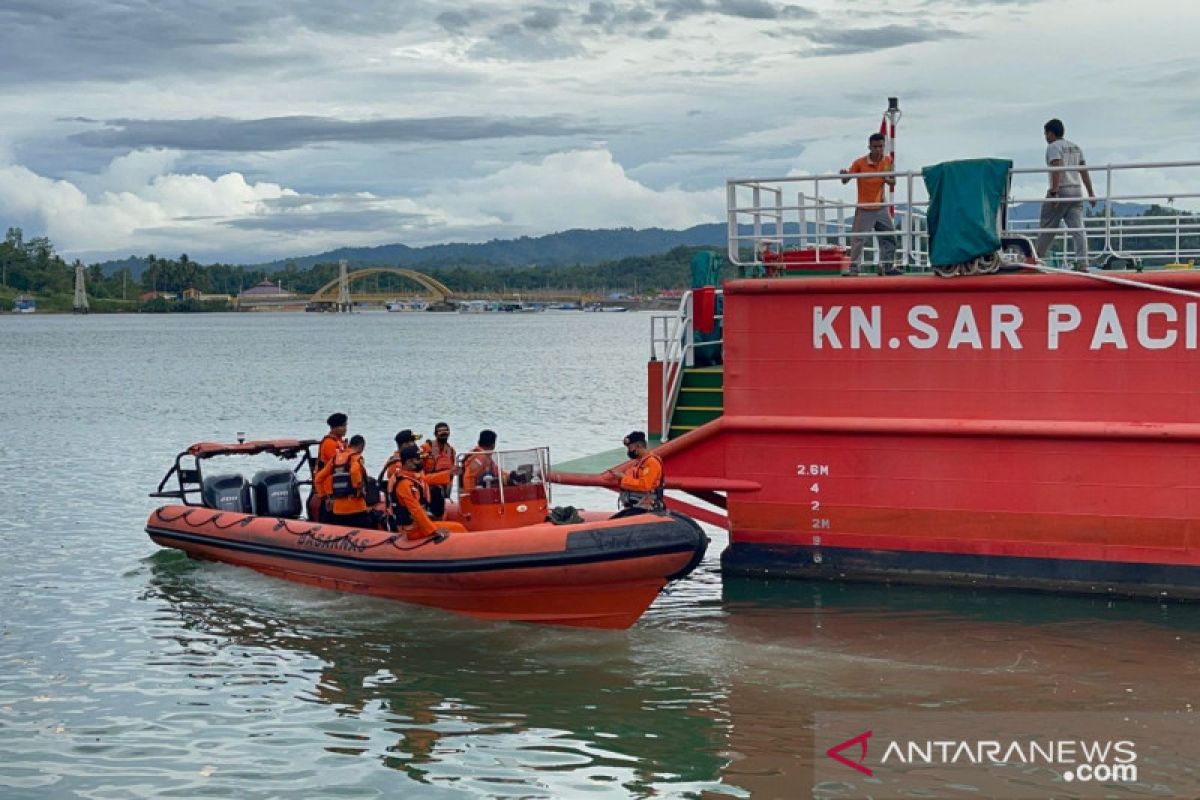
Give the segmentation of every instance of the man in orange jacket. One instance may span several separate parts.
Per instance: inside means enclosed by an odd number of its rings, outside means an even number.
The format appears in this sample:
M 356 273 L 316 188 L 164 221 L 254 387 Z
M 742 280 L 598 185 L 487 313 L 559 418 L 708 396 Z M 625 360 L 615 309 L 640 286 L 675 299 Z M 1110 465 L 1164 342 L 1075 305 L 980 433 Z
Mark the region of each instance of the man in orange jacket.
M 314 517 L 320 521 L 326 521 L 326 517 L 331 513 L 330 500 L 332 493 L 330 482 L 333 473 L 328 473 L 328 478 L 323 481 L 318 480 L 315 475 L 320 472 L 325 465 L 331 463 L 336 454 L 347 447 L 345 437 L 347 431 L 348 419 L 346 414 L 338 412 L 330 415 L 327 419 L 329 430 L 320 442 L 314 471 L 313 498 L 309 507 L 310 518 Z
M 663 463 L 660 457 L 653 453 L 649 452 L 645 433 L 641 431 L 633 431 L 624 438 L 623 442 L 627 449 L 627 457 L 638 460 L 628 471 L 613 469 L 611 473 L 620 478 L 620 487 L 619 502 L 623 510 L 654 511 L 665 510 L 664 490 L 665 480 Z
M 488 486 L 495 485 L 503 478 L 502 473 L 491 454 L 495 447 L 497 435 L 494 431 L 486 429 L 480 432 L 476 447 L 465 456 L 462 471 L 460 492 L 468 493 L 477 486 Z
M 408 540 L 419 540 L 434 536 L 444 536 L 451 532 L 467 530 L 462 525 L 452 522 L 434 523 L 425 510 L 428 490 L 422 472 L 423 459 L 420 448 L 410 444 L 402 448 L 399 455 L 400 466 L 393 479 L 390 488 L 393 500 L 393 520 L 396 530 L 403 533 Z
M 374 522 L 369 512 L 365 497 L 367 474 L 362 455 L 365 449 L 365 438 L 356 434 L 350 439 L 348 448 L 337 453 L 329 463 L 322 467 L 315 478 L 315 482 L 329 484 L 332 501 L 332 511 L 327 522 L 349 527 L 374 528 Z
M 433 519 L 440 519 L 444 516 L 446 499 L 450 493 L 450 488 L 453 478 L 458 472 L 455 448 L 449 444 L 450 429 L 447 422 L 438 422 L 434 428 L 434 439 L 428 440 L 421 446 L 422 464 L 425 482 L 429 490 L 429 509 Z
M 414 432 L 410 429 L 403 429 L 397 433 L 394 439 L 397 448 L 389 457 L 383 468 L 384 475 L 390 483 L 401 468 L 400 454 L 403 449 L 410 444 L 415 446 L 417 441 L 422 438 L 422 434 Z

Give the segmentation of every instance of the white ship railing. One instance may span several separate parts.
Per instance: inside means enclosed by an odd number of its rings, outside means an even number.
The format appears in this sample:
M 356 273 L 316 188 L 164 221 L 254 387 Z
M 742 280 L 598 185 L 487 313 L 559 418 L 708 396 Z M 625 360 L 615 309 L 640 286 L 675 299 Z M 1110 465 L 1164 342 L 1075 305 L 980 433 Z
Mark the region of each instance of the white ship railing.
M 678 309 L 675 314 L 656 314 L 651 317 L 651 361 L 656 360 L 661 353 L 663 365 L 661 383 L 661 441 L 669 440 L 671 420 L 682 384 L 685 369 L 694 365 L 695 350 L 700 347 L 722 347 L 723 339 L 697 343 L 694 336 L 693 291 L 689 290 L 682 295 Z M 719 314 L 714 318 L 719 321 L 724 317 Z M 718 289 L 717 296 L 723 293 Z
M 1013 218 L 1013 209 L 1048 203 L 1079 202 L 1072 198 L 1046 198 L 1039 187 L 1048 184 L 1048 173 L 1070 171 L 1071 167 L 1012 168 L 1010 176 L 1011 189 L 1006 201 L 1008 222 L 1001 234 L 1034 237 L 1043 231 L 1055 233 L 1055 249 L 1066 260 L 1076 260 L 1079 254 L 1073 252 L 1070 233 L 1082 229 L 1088 238 L 1091 262 L 1127 258 L 1127 266 L 1162 267 L 1200 258 L 1200 215 L 1174 209 L 1176 201 L 1195 206 L 1200 198 L 1200 160 L 1087 166 L 1096 192 L 1096 206 L 1081 228 L 1042 228 L 1038 219 Z M 728 258 L 743 271 L 762 269 L 764 251 L 849 244 L 855 239 L 865 239 L 864 259 L 878 261 L 879 240 L 885 236 L 896 236 L 896 260 L 910 271 L 928 270 L 927 194 L 919 171 L 872 173 L 872 177 L 895 177 L 895 192 L 888 202 L 894 211 L 896 234 L 853 230 L 855 180 L 844 186 L 842 173 L 774 178 L 735 179 L 727 181 Z M 1138 203 L 1162 209 L 1163 213 L 1126 217 L 1113 205 L 1123 203 Z M 1162 191 L 1146 188 L 1151 185 L 1170 187 Z

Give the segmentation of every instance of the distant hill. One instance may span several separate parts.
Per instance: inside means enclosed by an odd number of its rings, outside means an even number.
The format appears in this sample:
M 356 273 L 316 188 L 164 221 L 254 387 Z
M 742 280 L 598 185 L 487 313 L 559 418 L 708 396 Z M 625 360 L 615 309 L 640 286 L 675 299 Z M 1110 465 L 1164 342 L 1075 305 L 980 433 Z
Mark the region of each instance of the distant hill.
M 303 271 L 319 263 L 332 263 L 344 258 L 354 267 L 378 265 L 397 266 L 429 265 L 494 267 L 591 265 L 636 256 L 656 255 L 680 246 L 704 246 L 725 247 L 726 227 L 721 222 L 694 226 L 685 230 L 647 229 L 575 229 L 541 236 L 502 240 L 497 239 L 482 243 L 453 243 L 412 248 L 399 243 L 372 247 L 346 247 L 317 254 L 243 266 L 270 273 L 283 270 L 289 262 Z M 128 267 L 137 279 L 147 264 L 143 258 L 131 257 L 120 261 L 103 262 L 100 266 L 106 275 Z
M 317 254 L 241 266 L 270 273 L 282 271 L 290 262 L 302 271 L 321 263 L 331 263 L 345 258 L 353 267 L 370 266 L 506 267 L 594 265 L 630 257 L 658 255 L 680 246 L 725 248 L 727 232 L 724 222 L 693 226 L 683 230 L 621 228 L 617 229 L 574 229 L 541 236 L 503 240 L 496 239 L 483 243 L 455 243 L 413 247 L 398 243 L 371 247 L 345 247 Z M 128 267 L 135 279 L 139 279 L 146 264 L 145 258 L 131 257 L 99 264 L 104 273 L 110 275 Z M 1010 210 L 1009 219 L 1015 221 L 1038 220 L 1040 203 L 1021 203 Z M 1138 216 L 1150 208 L 1146 205 L 1135 203 L 1114 203 L 1114 213 L 1119 216 Z M 793 235 L 797 229 L 794 224 L 785 227 Z M 743 233 L 750 233 L 749 227 L 743 227 Z
M 1042 204 L 1033 202 L 1019 204 L 1010 208 L 1008 218 L 1013 221 L 1038 221 Z M 1113 202 L 1113 216 L 1139 216 L 1150 210 L 1151 206 L 1146 204 L 1125 202 Z M 1103 204 L 1098 204 L 1095 210 L 1089 212 L 1095 214 L 1102 214 L 1104 209 Z

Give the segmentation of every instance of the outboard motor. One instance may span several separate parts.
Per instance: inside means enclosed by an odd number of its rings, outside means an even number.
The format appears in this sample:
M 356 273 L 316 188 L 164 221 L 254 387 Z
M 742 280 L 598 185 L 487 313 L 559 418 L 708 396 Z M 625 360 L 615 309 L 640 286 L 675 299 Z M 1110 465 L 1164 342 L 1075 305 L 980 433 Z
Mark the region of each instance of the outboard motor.
M 218 510 L 249 514 L 254 512 L 250 485 L 240 473 L 207 477 L 203 478 L 202 499 L 205 506 Z
M 259 515 L 264 516 L 288 518 L 298 518 L 303 510 L 296 475 L 290 470 L 284 469 L 264 470 L 255 473 L 251 480 L 255 507 Z

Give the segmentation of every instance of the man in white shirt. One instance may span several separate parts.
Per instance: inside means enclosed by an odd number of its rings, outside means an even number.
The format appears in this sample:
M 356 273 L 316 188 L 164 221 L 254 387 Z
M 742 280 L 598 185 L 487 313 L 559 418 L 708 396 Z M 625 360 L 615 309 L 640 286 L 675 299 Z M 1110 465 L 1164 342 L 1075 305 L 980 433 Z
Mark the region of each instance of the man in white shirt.
M 1051 119 L 1043 126 L 1047 146 L 1045 159 L 1047 166 L 1056 167 L 1064 166 L 1079 168 L 1049 172 L 1050 186 L 1046 196 L 1052 201 L 1042 204 L 1039 227 L 1044 231 L 1038 235 L 1036 247 L 1039 258 L 1044 258 L 1057 235 L 1055 230 L 1065 221 L 1073 241 L 1077 272 L 1087 269 L 1087 238 L 1084 232 L 1082 190 L 1085 186 L 1092 205 L 1095 206 L 1095 195 L 1081 148 L 1064 138 L 1065 128 L 1060 119 Z M 1072 197 L 1080 200 L 1071 203 Z

